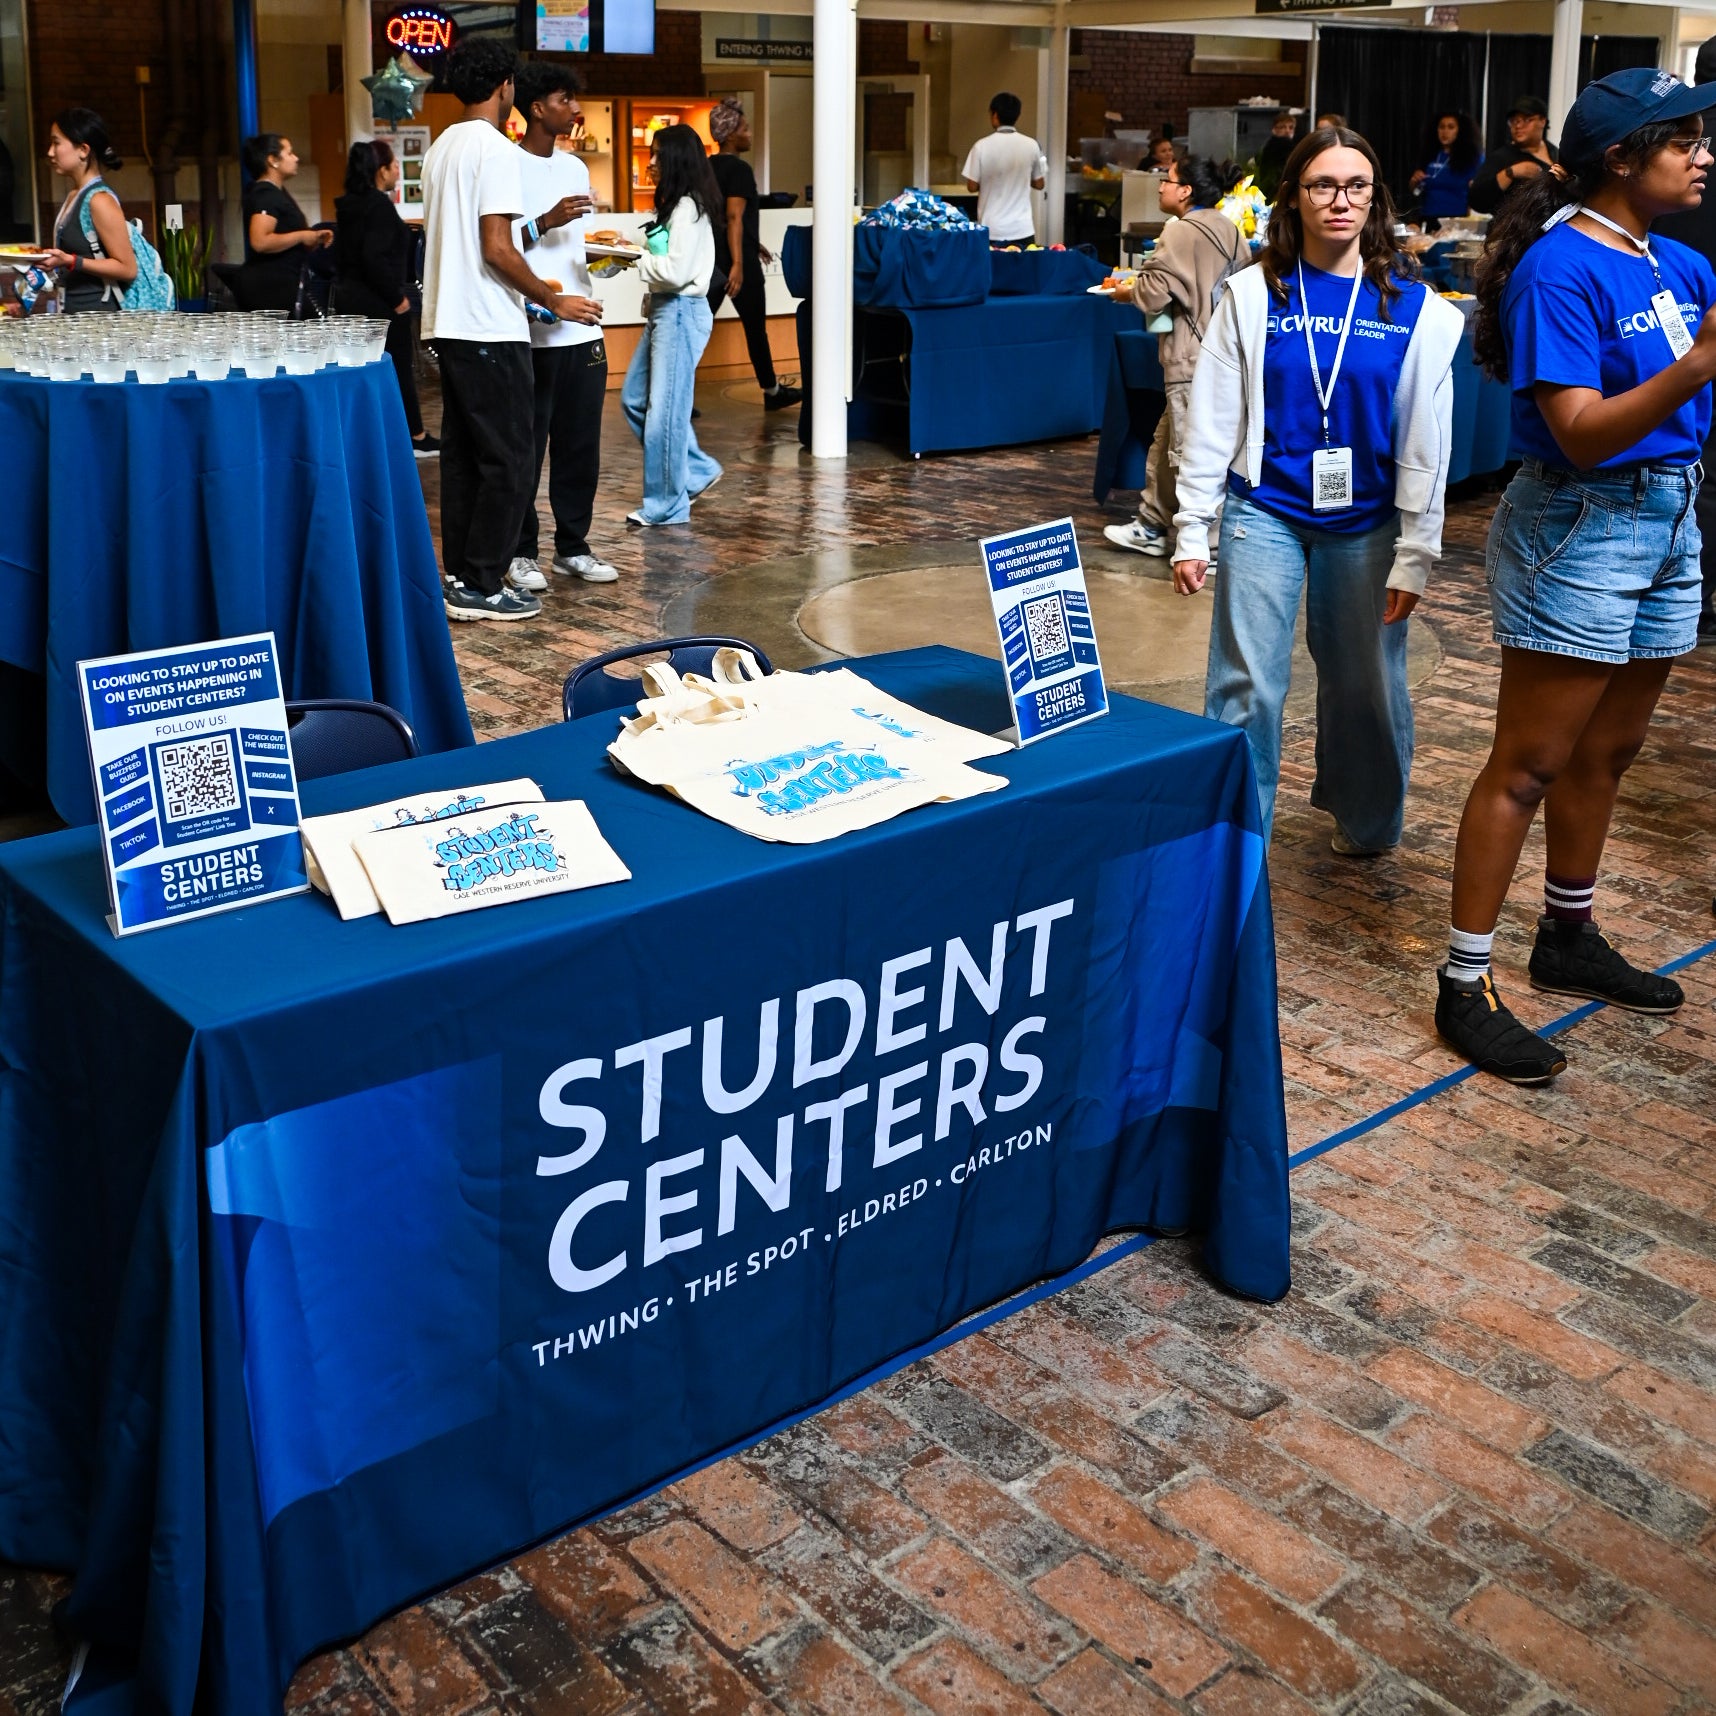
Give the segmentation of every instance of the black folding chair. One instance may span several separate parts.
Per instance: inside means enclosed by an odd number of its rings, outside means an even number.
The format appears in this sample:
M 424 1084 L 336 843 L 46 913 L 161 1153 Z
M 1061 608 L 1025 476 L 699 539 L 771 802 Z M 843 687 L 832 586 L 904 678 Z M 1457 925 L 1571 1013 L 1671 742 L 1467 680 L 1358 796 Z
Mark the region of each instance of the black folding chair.
M 724 647 L 749 651 L 764 674 L 774 671 L 768 657 L 759 647 L 744 640 L 725 636 L 691 636 L 644 642 L 616 649 L 583 663 L 569 674 L 563 685 L 563 716 L 567 721 L 607 710 L 635 707 L 639 698 L 639 680 L 633 676 L 616 676 L 606 671 L 611 665 L 638 658 L 666 653 L 669 664 L 679 673 L 709 673 L 715 653 Z
M 340 699 L 312 699 L 286 703 L 295 774 L 301 782 L 415 757 L 419 753 L 410 726 L 396 710 L 380 702 Z

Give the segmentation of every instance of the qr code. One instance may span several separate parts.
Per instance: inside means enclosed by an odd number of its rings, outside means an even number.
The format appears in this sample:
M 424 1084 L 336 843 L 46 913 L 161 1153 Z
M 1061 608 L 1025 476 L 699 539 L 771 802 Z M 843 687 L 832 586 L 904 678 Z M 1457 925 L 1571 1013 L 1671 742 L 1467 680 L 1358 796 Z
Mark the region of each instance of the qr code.
M 165 817 L 170 823 L 240 809 L 241 799 L 237 783 L 232 734 L 222 733 L 203 739 L 161 747 L 157 752 Z
M 1318 470 L 1315 474 L 1315 505 L 1339 507 L 1348 505 L 1348 474 L 1344 469 Z
M 1059 597 L 1051 595 L 1025 604 L 1024 615 L 1031 654 L 1039 660 L 1056 656 L 1069 650 L 1069 642 L 1064 613 Z

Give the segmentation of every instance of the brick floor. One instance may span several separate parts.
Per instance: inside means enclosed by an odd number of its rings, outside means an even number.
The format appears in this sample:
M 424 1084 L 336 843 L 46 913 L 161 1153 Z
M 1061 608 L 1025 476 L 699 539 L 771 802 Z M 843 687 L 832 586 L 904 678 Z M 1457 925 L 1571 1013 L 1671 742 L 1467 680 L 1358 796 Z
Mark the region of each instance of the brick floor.
M 1571 1030 L 1569 1073 L 1544 1092 L 1468 1080 L 1295 1174 L 1296 1291 L 1276 1308 L 1235 1302 L 1202 1279 L 1191 1242 L 1162 1242 L 712 1470 L 428 1601 L 302 1669 L 290 1697 L 299 1716 L 533 1711 L 560 1716 L 936 1713 L 1251 1716 L 1291 1713 L 1649 1716 L 1716 1705 L 1716 957 L 1683 972 L 1690 1005 L 1672 1021 L 1599 1013 Z M 1484 619 L 1480 548 L 1491 499 L 1452 508 L 1448 552 L 1425 608 L 1445 658 L 1417 695 L 1418 757 L 1403 847 L 1367 865 L 1330 855 L 1327 819 L 1309 810 L 1310 732 L 1291 730 L 1272 860 L 1289 1120 L 1295 1149 L 1349 1126 L 1455 1067 L 1430 1031 L 1431 971 L 1444 927 L 1453 827 L 1487 741 L 1497 662 Z M 581 656 L 657 630 L 665 605 L 706 577 L 743 577 L 745 565 L 845 545 L 963 539 L 1070 511 L 1092 536 L 1089 442 L 915 463 L 871 456 L 842 470 L 796 468 L 794 428 L 704 389 L 705 439 L 730 471 L 691 529 L 627 534 L 619 520 L 637 496 L 637 458 L 613 419 L 598 543 L 623 570 L 618 587 L 554 589 L 542 623 L 454 634 L 476 725 L 487 736 L 553 720 L 560 677 Z M 1600 913 L 1633 956 L 1656 965 L 1709 941 L 1716 809 L 1715 650 L 1678 667 L 1618 812 L 1599 895 Z M 0 1569 L 0 1716 L 52 1709 L 66 1664 L 46 1616 L 64 1581 Z M 1542 848 L 1533 838 L 1497 942 L 1500 982 L 1534 1023 L 1565 1011 L 1522 986 Z

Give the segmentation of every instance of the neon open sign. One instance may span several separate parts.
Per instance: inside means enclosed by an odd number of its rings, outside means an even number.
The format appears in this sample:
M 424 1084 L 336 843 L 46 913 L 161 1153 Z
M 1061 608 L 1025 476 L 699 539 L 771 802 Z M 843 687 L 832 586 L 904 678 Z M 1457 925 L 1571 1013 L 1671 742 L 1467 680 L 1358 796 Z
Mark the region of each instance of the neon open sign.
M 447 14 L 433 7 L 411 6 L 396 11 L 389 16 L 385 27 L 387 39 L 391 46 L 420 58 L 444 53 L 452 47 L 456 31 L 455 23 Z

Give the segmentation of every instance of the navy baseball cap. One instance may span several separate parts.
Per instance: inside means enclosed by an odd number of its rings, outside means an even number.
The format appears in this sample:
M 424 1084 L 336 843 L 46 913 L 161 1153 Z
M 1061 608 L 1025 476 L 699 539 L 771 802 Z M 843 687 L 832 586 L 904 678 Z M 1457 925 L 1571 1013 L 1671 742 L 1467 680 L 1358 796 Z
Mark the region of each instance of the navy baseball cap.
M 1590 83 L 1579 94 L 1564 123 L 1560 142 L 1561 156 L 1570 165 L 1582 165 L 1599 159 L 1607 149 L 1644 125 L 1662 121 L 1675 121 L 1716 108 L 1716 85 L 1687 85 L 1670 72 L 1649 68 L 1629 68 Z

